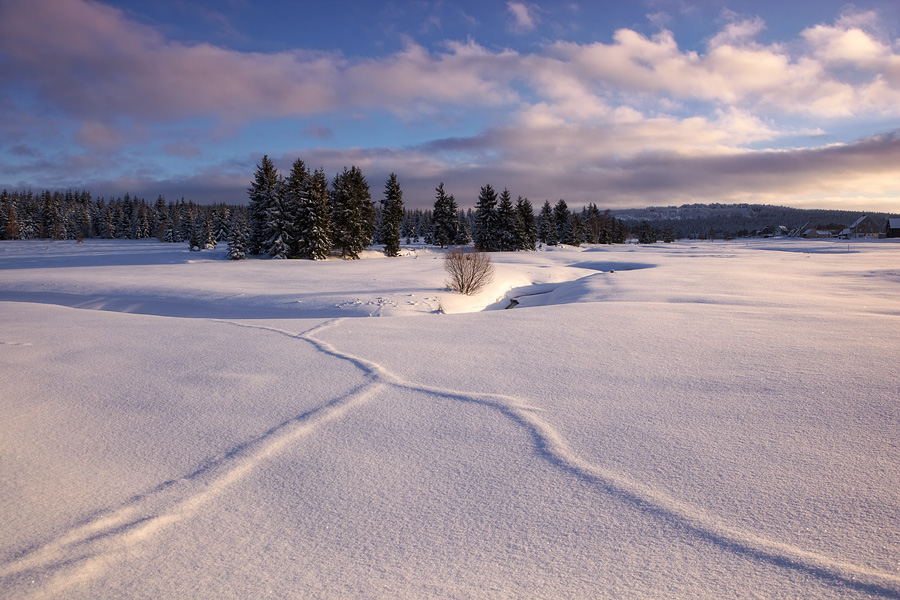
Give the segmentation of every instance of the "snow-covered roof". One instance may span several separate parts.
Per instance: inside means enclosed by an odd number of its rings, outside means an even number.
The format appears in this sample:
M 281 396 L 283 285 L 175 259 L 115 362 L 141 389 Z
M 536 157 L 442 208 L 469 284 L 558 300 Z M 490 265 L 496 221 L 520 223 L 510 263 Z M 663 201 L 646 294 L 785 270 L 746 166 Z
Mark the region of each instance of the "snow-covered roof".
M 888 219 L 888 228 L 893 229 L 900 229 L 900 218 L 890 218 L 892 219 Z
M 850 227 L 850 229 L 852 229 L 856 227 L 868 217 L 867 215 L 863 215 L 853 223 Z

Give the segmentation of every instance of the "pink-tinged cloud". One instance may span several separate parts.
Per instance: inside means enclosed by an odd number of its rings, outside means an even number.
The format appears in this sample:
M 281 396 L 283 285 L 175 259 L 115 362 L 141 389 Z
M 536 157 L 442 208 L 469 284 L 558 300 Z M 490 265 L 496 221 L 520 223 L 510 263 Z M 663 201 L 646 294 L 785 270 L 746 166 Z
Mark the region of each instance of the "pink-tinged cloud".
M 529 7 L 524 2 L 508 1 L 507 8 L 513 19 L 512 27 L 514 31 L 521 33 L 528 32 L 534 30 L 536 26 L 535 19 Z
M 379 58 L 360 59 L 303 50 L 268 53 L 241 52 L 206 44 L 188 44 L 165 39 L 158 31 L 127 19 L 119 9 L 89 0 L 31 0 L 0 3 L 0 52 L 4 61 L 0 74 L 36 89 L 40 98 L 77 117 L 99 122 L 120 116 L 159 123 L 206 116 L 237 125 L 263 119 L 374 109 L 399 113 L 440 113 L 442 104 L 458 107 L 499 106 L 517 108 L 524 103 L 553 103 L 560 94 L 559 84 L 578 88 L 583 99 L 598 105 L 619 94 L 654 94 L 661 100 L 699 100 L 717 105 L 760 109 L 775 113 L 833 117 L 855 115 L 861 110 L 896 115 L 900 109 L 900 55 L 853 22 L 843 20 L 832 26 L 816 26 L 802 33 L 806 47 L 758 44 L 753 38 L 765 27 L 759 19 L 731 22 L 710 40 L 705 53 L 680 50 L 672 33 L 664 29 L 650 38 L 628 29 L 617 30 L 612 43 L 555 43 L 534 54 L 487 49 L 471 41 L 449 41 L 444 52 L 429 51 L 409 40 L 402 51 Z M 522 2 L 507 3 L 521 25 L 534 24 L 533 12 Z M 522 98 L 519 85 L 529 89 L 536 98 Z
M 75 134 L 75 138 L 79 145 L 96 153 L 111 153 L 121 149 L 127 140 L 125 136 L 118 130 L 101 122 L 85 121 L 81 125 Z
M 166 155 L 183 158 L 192 158 L 200 156 L 202 152 L 199 147 L 195 144 L 187 142 L 173 142 L 162 145 L 162 150 Z
M 329 140 L 334 138 L 334 131 L 328 127 L 319 125 L 312 125 L 304 129 L 303 135 L 308 138 L 320 140 Z
M 240 52 L 205 44 L 190 45 L 166 40 L 156 30 L 128 20 L 119 9 L 87 0 L 34 0 L 0 4 L 0 45 L 18 79 L 36 87 L 44 98 L 81 117 L 94 118 L 125 115 L 159 122 L 213 116 L 232 122 L 245 123 L 255 119 L 307 115 L 338 110 L 350 106 L 387 107 L 408 101 L 487 104 L 510 98 L 512 92 L 480 75 L 476 58 L 466 44 L 451 48 L 449 53 L 434 56 L 412 43 L 403 52 L 385 59 L 348 61 L 334 54 L 296 50 L 269 54 Z M 503 62 L 503 54 L 489 56 L 492 63 Z M 497 74 L 502 65 L 487 65 Z

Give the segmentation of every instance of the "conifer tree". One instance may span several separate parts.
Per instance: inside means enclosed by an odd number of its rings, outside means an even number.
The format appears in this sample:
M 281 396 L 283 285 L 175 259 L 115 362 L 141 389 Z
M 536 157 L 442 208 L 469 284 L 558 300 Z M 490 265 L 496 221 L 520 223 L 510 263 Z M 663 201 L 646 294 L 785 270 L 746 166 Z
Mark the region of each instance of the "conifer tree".
M 531 202 L 526 198 L 519 196 L 516 203 L 517 249 L 534 251 L 536 249 L 537 235 L 537 231 L 535 223 L 535 218 Z
M 276 181 L 272 197 L 266 212 L 265 231 L 267 236 L 262 250 L 274 259 L 288 259 L 291 254 L 291 239 L 290 230 L 292 226 L 290 215 L 285 201 L 284 186 L 284 180 L 279 176 Z
M 481 188 L 475 211 L 475 229 L 473 237 L 475 246 L 478 250 L 488 252 L 499 249 L 500 239 L 499 221 L 496 206 L 497 202 L 497 195 L 491 185 L 487 184 Z
M 381 241 L 384 245 L 384 254 L 391 257 L 398 256 L 400 251 L 400 229 L 404 213 L 402 197 L 402 193 L 395 173 L 391 173 L 385 185 L 384 197 L 381 201 L 382 208 Z
M 246 220 L 239 213 L 235 212 L 232 217 L 229 229 L 230 229 L 227 254 L 228 258 L 232 260 L 241 260 L 246 258 L 247 250 L 247 245 L 248 229 Z
M 455 201 L 452 196 L 448 196 L 444 190 L 442 181 L 436 189 L 435 187 L 436 195 L 432 219 L 432 243 L 444 248 L 455 241 L 458 219 L 456 213 Z
M 5 230 L 5 239 L 12 240 L 20 239 L 20 229 L 16 210 L 14 205 L 11 202 L 7 214 L 7 220 Z
M 514 206 L 511 199 L 511 195 L 508 189 L 504 188 L 499 197 L 499 201 L 497 211 L 499 234 L 498 249 L 502 251 L 512 251 L 517 249 L 516 230 L 516 215 Z
M 456 235 L 453 243 L 457 245 L 466 245 L 472 242 L 472 240 L 469 225 L 469 221 L 464 212 L 460 210 L 458 213 L 458 222 Z
M 331 200 L 326 177 L 323 169 L 317 169 L 309 178 L 307 200 L 300 210 L 301 217 L 298 235 L 301 241 L 299 248 L 299 257 L 314 260 L 322 260 L 327 259 L 332 247 L 330 228 L 331 218 Z
M 568 221 L 571 234 L 571 240 L 569 243 L 578 248 L 584 240 L 584 233 L 585 233 L 583 221 L 577 213 L 570 213 Z
M 553 211 L 557 234 L 559 243 L 566 244 L 572 244 L 573 240 L 572 233 L 572 226 L 569 220 L 571 214 L 564 199 L 560 199 L 555 206 Z
M 541 242 L 550 246 L 554 246 L 558 244 L 558 237 L 554 212 L 549 200 L 546 200 L 541 210 L 538 231 L 538 236 Z
M 334 248 L 341 251 L 342 257 L 349 259 L 359 259 L 359 253 L 370 244 L 374 230 L 374 207 L 366 180 L 359 168 L 352 165 L 350 169 L 344 168 L 343 172 L 335 176 L 332 185 L 332 243 Z
M 190 251 L 200 251 L 205 249 L 204 232 L 204 220 L 202 214 L 196 217 L 192 224 L 188 240 Z
M 308 227 L 308 218 L 311 205 L 309 194 L 309 184 L 310 176 L 309 171 L 301 159 L 296 159 L 288 176 L 284 181 L 283 194 L 283 205 L 286 217 L 285 221 L 290 242 L 288 257 L 292 258 L 303 257 L 308 242 L 305 238 L 305 231 Z
M 267 229 L 267 212 L 274 201 L 278 184 L 278 174 L 273 162 L 265 154 L 261 163 L 257 168 L 254 181 L 248 190 L 249 200 L 248 212 L 249 216 L 249 227 L 248 248 L 249 254 L 259 254 L 264 251 L 264 245 L 270 235 Z

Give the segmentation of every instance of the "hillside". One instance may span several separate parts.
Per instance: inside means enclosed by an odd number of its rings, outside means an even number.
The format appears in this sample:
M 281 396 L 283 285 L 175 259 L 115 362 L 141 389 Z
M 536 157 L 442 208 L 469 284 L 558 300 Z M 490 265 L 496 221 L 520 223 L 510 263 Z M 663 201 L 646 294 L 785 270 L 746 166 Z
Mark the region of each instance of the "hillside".
M 883 224 L 887 218 L 899 217 L 899 213 L 884 213 L 819 209 L 802 209 L 780 206 L 756 204 L 686 204 L 678 206 L 612 210 L 612 214 L 634 229 L 641 221 L 646 221 L 653 227 L 661 230 L 667 227 L 673 227 L 678 238 L 689 239 L 704 239 L 709 237 L 711 229 L 715 231 L 717 238 L 746 236 L 765 229 L 785 226 L 789 231 L 804 228 L 830 229 L 837 233 L 864 215 L 868 215 L 878 222 Z

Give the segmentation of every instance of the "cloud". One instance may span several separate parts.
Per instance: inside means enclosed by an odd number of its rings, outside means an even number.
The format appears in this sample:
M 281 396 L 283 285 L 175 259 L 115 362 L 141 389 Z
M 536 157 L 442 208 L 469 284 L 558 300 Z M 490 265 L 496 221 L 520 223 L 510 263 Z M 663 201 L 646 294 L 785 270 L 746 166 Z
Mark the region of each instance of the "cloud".
M 305 137 L 319 140 L 329 140 L 334 138 L 334 133 L 330 128 L 319 125 L 312 125 L 304 128 L 303 134 Z
M 137 142 L 162 149 L 164 155 L 192 159 L 222 154 L 200 151 L 211 136 L 223 141 L 260 121 L 289 120 L 294 132 L 317 116 L 354 115 L 362 128 L 380 118 L 411 129 L 424 121 L 436 128 L 484 109 L 497 118 L 490 121 L 479 112 L 463 137 L 448 137 L 407 147 L 305 148 L 282 156 L 285 170 L 297 156 L 332 173 L 351 163 L 364 169 L 374 190 L 392 170 L 400 175 L 410 205 L 429 206 L 437 181 L 456 186 L 461 203 L 473 202 L 481 184 L 491 183 L 537 199 L 565 197 L 575 204 L 594 201 L 611 207 L 638 204 L 778 198 L 783 193 L 795 200 L 898 188 L 894 167 L 872 148 L 897 159 L 897 140 L 892 136 L 825 148 L 776 149 L 780 141 L 815 128 L 867 118 L 900 116 L 900 54 L 873 30 L 873 17 L 856 13 L 805 29 L 798 40 L 767 44 L 757 41 L 766 23 L 730 14 L 702 50 L 683 50 L 670 30 L 661 28 L 651 36 L 620 28 L 609 43 L 550 42 L 530 52 L 483 46 L 472 39 L 448 41 L 431 50 L 406 38 L 402 50 L 366 59 L 300 49 L 270 53 L 242 52 L 206 43 L 184 43 L 167 39 L 158 31 L 128 19 L 120 9 L 89 0 L 32 0 L 0 4 L 0 135 L 12 149 L 71 144 L 75 149 L 33 155 L 13 151 L 16 163 L 0 168 L 3 179 L 28 186 L 109 185 L 109 189 L 243 202 L 255 161 L 202 166 L 197 174 L 172 174 L 171 160 L 139 160 Z M 506 8 L 521 33 L 536 28 L 536 6 L 508 1 Z M 301 131 L 306 140 L 330 140 L 334 132 L 314 124 Z M 247 148 L 275 155 L 281 148 Z M 24 88 L 29 101 L 11 101 Z M 116 168 L 111 170 L 109 156 L 117 153 Z M 29 110 L 32 97 L 41 111 Z
M 103 123 L 92 121 L 84 121 L 74 135 L 78 144 L 85 148 L 97 153 L 111 153 L 122 148 L 126 141 L 125 136 L 117 129 Z
M 527 5 L 521 2 L 507 1 L 507 9 L 513 18 L 512 27 L 513 31 L 520 33 L 524 33 L 532 31 L 536 28 L 535 18 Z
M 163 145 L 162 150 L 166 155 L 184 158 L 192 158 L 200 156 L 203 153 L 197 144 L 186 142 L 171 142 Z

